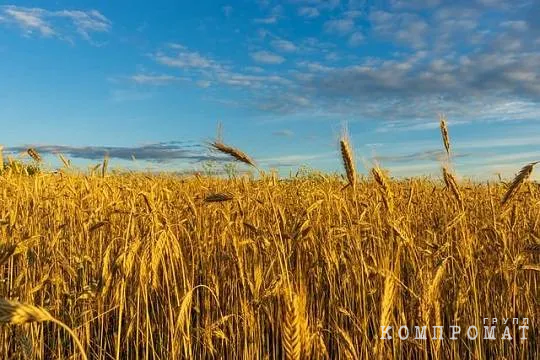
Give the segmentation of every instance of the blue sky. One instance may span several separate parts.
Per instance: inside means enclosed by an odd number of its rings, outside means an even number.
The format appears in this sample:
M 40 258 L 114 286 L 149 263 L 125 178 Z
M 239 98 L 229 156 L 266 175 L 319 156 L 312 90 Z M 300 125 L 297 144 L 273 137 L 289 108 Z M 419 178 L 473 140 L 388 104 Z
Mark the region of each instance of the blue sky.
M 540 1 L 469 0 L 405 0 L 165 1 L 22 1 L 0 2 L 0 124 L 4 149 L 16 153 L 31 145 L 51 157 L 60 151 L 81 165 L 100 160 L 107 151 L 114 165 L 163 170 L 199 168 L 209 155 L 203 144 L 215 136 L 218 121 L 222 122 L 224 140 L 251 154 L 263 168 L 278 168 L 283 174 L 304 165 L 331 171 L 340 170 L 336 143 L 346 122 L 361 172 L 376 161 L 397 176 L 438 174 L 442 147 L 438 127 L 438 113 L 447 114 L 458 174 L 478 178 L 493 177 L 496 172 L 511 177 L 524 163 L 540 159 L 540 18 Z

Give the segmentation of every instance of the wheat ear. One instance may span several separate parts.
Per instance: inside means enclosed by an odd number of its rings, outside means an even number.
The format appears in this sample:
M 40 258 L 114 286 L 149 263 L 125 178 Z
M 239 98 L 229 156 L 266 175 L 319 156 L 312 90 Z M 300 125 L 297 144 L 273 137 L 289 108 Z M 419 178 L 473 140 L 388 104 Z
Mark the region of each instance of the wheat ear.
M 300 296 L 290 289 L 284 293 L 285 310 L 283 316 L 282 341 L 286 360 L 298 360 L 309 357 L 311 350 L 309 342 L 309 334 L 307 320 L 305 316 L 305 304 Z
M 218 151 L 231 156 L 237 160 L 251 166 L 256 167 L 255 162 L 246 154 L 240 150 L 236 148 L 226 145 L 220 141 L 217 140 L 209 144 L 212 148 Z
M 383 171 L 377 166 L 377 167 L 372 168 L 372 174 L 374 179 L 380 187 L 382 189 L 383 199 L 385 205 L 389 211 L 393 211 L 393 200 L 394 196 L 392 191 L 390 185 L 389 181 Z
M 440 128 L 443 142 L 448 158 L 450 155 L 450 142 L 448 129 L 445 117 L 441 115 L 440 120 Z
M 234 198 L 232 194 L 226 193 L 214 193 L 207 195 L 204 200 L 206 202 L 220 202 L 229 201 L 233 199 Z
M 30 147 L 27 151 L 28 155 L 37 162 L 41 162 L 42 159 L 40 155 L 35 149 L 31 148 Z
M 354 189 L 356 182 L 356 172 L 354 162 L 353 151 L 352 151 L 348 137 L 344 136 L 340 139 L 340 147 L 342 158 L 348 181 L 348 185 Z
M 18 325 L 33 322 L 42 322 L 49 321 L 54 323 L 66 330 L 73 339 L 82 355 L 83 359 L 88 360 L 83 347 L 79 339 L 69 327 L 62 322 L 56 319 L 46 310 L 40 307 L 26 304 L 22 304 L 17 302 L 4 299 L 0 299 L 0 322 Z
M 443 176 L 446 186 L 452 193 L 456 199 L 459 203 L 461 205 L 463 204 L 462 197 L 455 178 L 452 173 L 448 170 L 446 166 L 442 167 L 443 172 Z
M 539 161 L 533 162 L 523 167 L 515 178 L 505 194 L 502 200 L 502 205 L 506 204 L 517 192 L 530 176 L 532 173 L 534 167 Z

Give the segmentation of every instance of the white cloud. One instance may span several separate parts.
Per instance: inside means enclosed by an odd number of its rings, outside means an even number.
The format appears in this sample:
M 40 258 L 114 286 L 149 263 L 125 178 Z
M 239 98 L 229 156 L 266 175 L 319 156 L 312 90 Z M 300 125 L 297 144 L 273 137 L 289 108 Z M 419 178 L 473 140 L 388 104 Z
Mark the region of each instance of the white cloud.
M 360 32 L 354 32 L 349 38 L 349 45 L 353 46 L 357 46 L 364 42 L 365 38 L 363 34 Z
M 211 86 L 211 82 L 207 80 L 198 80 L 196 83 L 197 86 L 201 88 L 207 88 Z
M 331 52 L 325 55 L 325 59 L 328 61 L 336 61 L 340 59 L 341 58 L 339 54 L 335 52 Z
M 39 8 L 29 8 L 10 5 L 6 6 L 0 7 L 0 13 L 2 13 L 4 18 L 4 23 L 11 23 L 15 24 L 24 30 L 27 36 L 37 32 L 43 36 L 50 37 L 55 36 L 66 40 L 70 40 L 69 35 L 70 31 L 61 20 L 66 18 L 74 28 L 77 33 L 86 40 L 91 40 L 90 33 L 105 33 L 110 31 L 112 24 L 110 20 L 96 10 L 81 11 L 79 10 L 70 10 L 50 11 Z
M 266 51 L 258 51 L 250 54 L 253 60 L 260 63 L 269 64 L 280 64 L 284 62 L 285 58 L 279 55 Z
M 363 14 L 363 12 L 358 10 L 347 10 L 349 11 L 345 11 L 343 14 L 346 18 L 350 18 L 353 19 L 361 17 Z
M 170 47 L 179 51 L 173 56 L 168 55 L 162 52 L 156 53 L 153 57 L 157 62 L 168 66 L 181 68 L 185 69 L 190 68 L 204 69 L 209 68 L 220 68 L 220 65 L 212 60 L 201 55 L 195 51 L 191 51 L 181 45 L 175 44 L 171 44 Z
M 246 68 L 245 66 L 245 71 L 255 73 L 263 73 L 264 71 L 264 69 L 260 67 L 254 66 L 247 66 Z
M 370 19 L 373 25 L 373 29 L 378 35 L 415 48 L 420 48 L 426 45 L 426 38 L 429 28 L 428 24 L 419 15 L 408 13 L 393 13 L 382 11 L 375 11 L 370 14 Z
M 270 17 L 263 18 L 259 18 L 252 20 L 256 23 L 263 24 L 272 24 L 276 23 L 278 19 L 277 16 L 268 16 Z
M 318 8 L 320 10 L 332 10 L 336 8 L 340 5 L 340 0 L 288 0 L 292 3 L 298 4 L 302 6 L 309 6 Z
M 333 67 L 328 67 L 330 66 L 323 65 L 317 62 L 303 61 L 302 61 L 298 63 L 298 65 L 307 68 L 309 71 L 314 72 L 328 72 L 334 69 Z
M 284 40 L 282 39 L 272 40 L 271 44 L 276 50 L 284 52 L 295 52 L 297 49 L 296 45 L 290 41 Z
M 174 79 L 190 81 L 194 81 L 197 86 L 204 88 L 214 84 L 219 84 L 239 88 L 272 90 L 291 85 L 291 81 L 277 75 L 261 75 L 245 74 L 233 71 L 232 66 L 224 64 L 191 50 L 180 44 L 170 43 L 168 46 L 169 50 L 156 53 L 151 57 L 158 63 L 170 67 L 182 69 L 190 78 L 184 78 L 166 75 L 152 76 L 146 75 L 143 77 L 140 75 L 136 75 L 131 79 L 143 83 L 164 83 L 174 81 Z M 284 58 L 278 55 L 264 51 L 261 51 L 250 54 L 257 61 L 268 64 L 277 64 L 283 62 Z M 251 66 L 243 69 L 251 73 L 261 74 L 265 72 L 262 67 Z
M 438 6 L 441 2 L 441 0 L 391 0 L 391 4 L 393 8 L 398 9 L 414 9 L 418 10 L 426 8 L 432 8 Z
M 519 21 L 505 21 L 500 24 L 501 27 L 511 29 L 515 31 L 526 31 L 528 30 L 528 26 L 527 22 L 522 20 L 517 20 Z
M 153 75 L 141 74 L 137 74 L 130 77 L 132 81 L 139 84 L 162 85 L 168 84 L 174 82 L 181 80 L 186 80 L 182 78 L 169 75 Z
M 298 15 L 307 18 L 315 18 L 319 16 L 320 14 L 319 10 L 317 8 L 313 7 L 302 7 L 298 9 Z
M 257 18 L 253 20 L 254 23 L 265 24 L 273 24 L 277 23 L 280 17 L 282 16 L 283 8 L 281 5 L 276 5 L 271 9 L 270 13 L 267 17 L 261 18 Z
M 60 17 L 64 17 L 72 20 L 77 30 L 81 35 L 81 36 L 87 40 L 90 40 L 89 32 L 108 32 L 111 27 L 111 22 L 99 12 L 95 10 L 85 11 L 73 11 L 63 10 L 63 11 L 54 12 L 54 16 Z
M 325 31 L 332 33 L 345 34 L 349 33 L 353 30 L 354 26 L 354 21 L 351 19 L 333 19 L 325 22 L 324 27 Z
M 264 158 L 260 159 L 260 163 L 265 164 L 270 164 L 274 166 L 294 166 L 299 165 L 307 161 L 316 160 L 327 159 L 336 156 L 337 152 L 333 151 L 334 152 L 329 152 L 314 154 L 300 154 L 279 156 Z
M 46 15 L 46 11 L 38 8 L 24 8 L 13 6 L 7 6 L 2 9 L 7 19 L 11 20 L 25 30 L 27 34 L 31 34 L 34 31 L 39 31 L 44 36 L 51 36 L 55 34 L 55 32 L 52 27 L 44 18 Z

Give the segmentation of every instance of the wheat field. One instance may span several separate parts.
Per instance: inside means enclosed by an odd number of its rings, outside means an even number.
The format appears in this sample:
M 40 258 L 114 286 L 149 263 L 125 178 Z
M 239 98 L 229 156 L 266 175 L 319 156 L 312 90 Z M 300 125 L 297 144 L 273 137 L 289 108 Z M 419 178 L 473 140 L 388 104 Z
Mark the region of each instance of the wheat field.
M 80 173 L 67 167 L 58 173 L 41 172 L 31 175 L 11 169 L 0 176 L 0 299 L 0 354 L 3 359 L 387 359 L 534 359 L 540 357 L 539 325 L 540 303 L 540 187 L 526 179 L 533 169 L 524 168 L 514 183 L 457 181 L 449 163 L 443 167 L 440 178 L 392 179 L 384 169 L 376 167 L 368 174 L 356 174 L 350 149 L 345 141 L 341 146 L 347 176 L 310 173 L 283 179 L 261 172 L 259 177 L 240 176 L 230 179 L 206 176 L 149 175 L 142 173 L 107 173 L 105 163 L 101 172 Z M 521 340 L 518 326 L 509 321 L 512 340 L 500 339 L 506 325 L 497 324 L 495 341 L 483 339 L 484 318 L 528 319 L 527 340 Z M 403 325 L 413 332 L 415 326 L 428 325 L 428 339 L 399 339 L 397 331 Z M 469 325 L 478 327 L 480 336 L 471 341 L 464 334 Z M 395 328 L 391 340 L 381 340 L 383 324 Z M 434 325 L 443 326 L 443 340 L 431 340 Z M 451 340 L 450 326 L 462 326 L 459 340 Z

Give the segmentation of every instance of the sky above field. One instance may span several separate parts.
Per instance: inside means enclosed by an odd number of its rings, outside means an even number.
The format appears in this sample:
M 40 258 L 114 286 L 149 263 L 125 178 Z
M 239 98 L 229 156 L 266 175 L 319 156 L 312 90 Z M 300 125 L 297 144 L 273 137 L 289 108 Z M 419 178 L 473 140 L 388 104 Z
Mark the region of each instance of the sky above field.
M 523 165 L 540 157 L 540 1 L 462 0 L 391 0 L 179 1 L 94 0 L 90 1 L 0 1 L 0 144 L 17 156 L 29 146 L 36 147 L 54 167 L 56 153 L 62 153 L 81 166 L 100 161 L 107 152 L 113 165 L 141 169 L 167 170 L 200 168 L 202 163 L 212 158 L 204 143 L 215 138 L 218 121 L 223 125 L 223 140 L 249 153 L 265 169 L 276 168 L 285 174 L 304 165 L 328 171 L 341 171 L 337 142 L 346 126 L 355 149 L 359 170 L 365 172 L 375 161 L 398 176 L 438 174 L 443 150 L 438 127 L 438 113 L 447 114 L 456 170 L 462 176 L 481 178 L 513 175 Z

